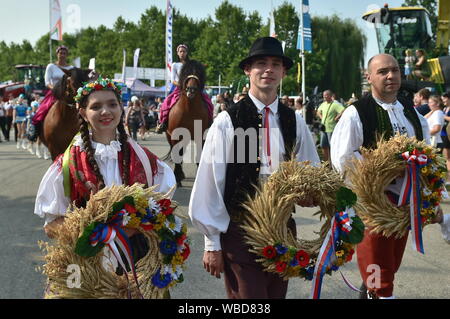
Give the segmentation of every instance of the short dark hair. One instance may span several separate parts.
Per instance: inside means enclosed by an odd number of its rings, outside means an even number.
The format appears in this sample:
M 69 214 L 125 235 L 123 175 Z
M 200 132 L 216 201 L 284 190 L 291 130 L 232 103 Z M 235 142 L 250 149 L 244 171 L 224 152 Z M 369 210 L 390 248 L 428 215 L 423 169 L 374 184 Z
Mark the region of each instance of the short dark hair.
M 417 93 L 425 99 L 429 99 L 429 98 L 431 94 L 430 90 L 426 89 L 428 88 L 422 88 L 424 89 L 420 89 Z
M 450 92 L 446 92 L 442 94 L 442 97 L 450 98 Z

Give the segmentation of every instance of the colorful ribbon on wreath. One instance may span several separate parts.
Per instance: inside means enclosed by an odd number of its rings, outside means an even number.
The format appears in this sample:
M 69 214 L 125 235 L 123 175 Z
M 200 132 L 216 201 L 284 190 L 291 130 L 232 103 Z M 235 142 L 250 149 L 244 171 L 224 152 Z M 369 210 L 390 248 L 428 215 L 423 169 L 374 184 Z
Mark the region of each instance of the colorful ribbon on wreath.
M 347 211 L 336 212 L 331 221 L 331 226 L 320 249 L 313 275 L 311 295 L 310 298 L 315 299 L 319 299 L 320 297 L 323 278 L 326 272 L 327 268 L 334 260 L 336 244 L 340 237 L 340 232 L 350 233 L 352 229 L 351 224 L 351 220 Z M 341 273 L 345 283 L 352 289 L 356 291 L 360 291 L 346 280 L 342 273 Z
M 409 199 L 410 209 L 410 218 L 413 248 L 424 255 L 422 232 L 421 201 L 421 188 L 419 170 L 428 163 L 428 159 L 426 155 L 419 151 L 415 150 L 412 153 L 408 152 L 401 153 L 401 158 L 405 160 L 407 164 L 406 172 L 399 198 L 398 205 L 399 207 L 405 205 Z
M 112 252 L 123 270 L 129 285 L 129 281 L 126 268 L 118 250 L 116 243 L 121 249 L 130 266 L 137 288 L 139 294 L 143 299 L 143 297 L 139 289 L 139 285 L 136 272 L 129 239 L 123 228 L 123 218 L 127 211 L 123 209 L 117 213 L 106 223 L 99 224 L 94 230 L 92 234 L 90 235 L 89 240 L 92 246 L 96 246 L 100 242 L 106 244 Z M 129 293 L 129 298 L 131 298 L 130 291 Z

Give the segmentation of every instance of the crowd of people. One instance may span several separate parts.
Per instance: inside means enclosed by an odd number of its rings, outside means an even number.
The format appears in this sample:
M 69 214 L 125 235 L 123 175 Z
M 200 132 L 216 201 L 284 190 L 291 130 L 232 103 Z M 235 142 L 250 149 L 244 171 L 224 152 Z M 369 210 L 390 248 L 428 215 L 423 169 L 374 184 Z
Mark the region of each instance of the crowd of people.
M 30 125 L 33 117 L 36 113 L 42 101 L 42 97 L 37 94 L 32 94 L 28 100 L 24 94 L 20 94 L 16 99 L 12 95 L 5 103 L 0 96 L 0 127 L 4 141 L 8 142 L 13 140 L 16 144 L 17 149 L 21 149 L 28 150 L 33 155 L 35 155 L 39 158 L 49 159 L 50 157 L 49 153 L 46 147 L 42 144 L 40 140 L 34 141 L 27 140 L 26 132 Z M 0 142 L 2 141 L 1 134 L 0 135 Z

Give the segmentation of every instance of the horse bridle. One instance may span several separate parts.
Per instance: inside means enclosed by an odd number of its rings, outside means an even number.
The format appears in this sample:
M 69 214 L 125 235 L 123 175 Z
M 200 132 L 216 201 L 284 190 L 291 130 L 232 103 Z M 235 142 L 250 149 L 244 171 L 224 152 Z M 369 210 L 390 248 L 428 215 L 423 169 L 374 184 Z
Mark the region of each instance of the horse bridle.
M 185 87 L 185 90 L 187 94 L 195 94 L 198 89 L 198 87 Z M 187 76 L 184 82 L 185 85 L 188 81 L 188 80 L 192 78 L 196 80 L 200 85 L 200 79 L 195 75 L 191 75 Z
M 75 93 L 71 85 L 67 85 L 67 82 L 69 78 L 69 76 L 65 75 L 63 77 L 63 80 L 65 83 L 66 90 L 65 91 L 66 96 L 70 97 L 71 96 L 75 96 L 76 94 L 76 90 Z M 71 108 L 76 108 L 76 104 L 74 103 L 67 103 L 65 104 Z

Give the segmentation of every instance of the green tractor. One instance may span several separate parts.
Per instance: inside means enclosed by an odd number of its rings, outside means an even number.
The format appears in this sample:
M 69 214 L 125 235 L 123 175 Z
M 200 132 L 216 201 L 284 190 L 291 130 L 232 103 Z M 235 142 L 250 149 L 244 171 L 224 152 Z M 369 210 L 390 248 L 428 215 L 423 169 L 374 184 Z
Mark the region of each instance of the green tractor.
M 450 0 L 441 0 L 439 3 L 439 21 L 437 33 L 437 39 L 436 48 L 432 41 L 433 35 L 429 14 L 425 8 L 419 7 L 405 7 L 389 8 L 387 4 L 382 8 L 365 13 L 362 19 L 374 24 L 380 53 L 387 53 L 393 55 L 397 59 L 402 70 L 402 75 L 404 73 L 406 50 L 410 50 L 414 52 L 421 49 L 429 54 L 438 52 L 439 56 L 432 58 L 428 58 L 428 63 L 431 75 L 425 79 L 421 78 L 412 78 L 407 79 L 403 75 L 402 84 L 402 89 L 411 92 L 416 92 L 422 88 L 428 88 L 432 91 L 439 93 L 450 91 L 450 57 L 448 53 L 449 36 L 450 24 L 448 20 L 450 17 Z

